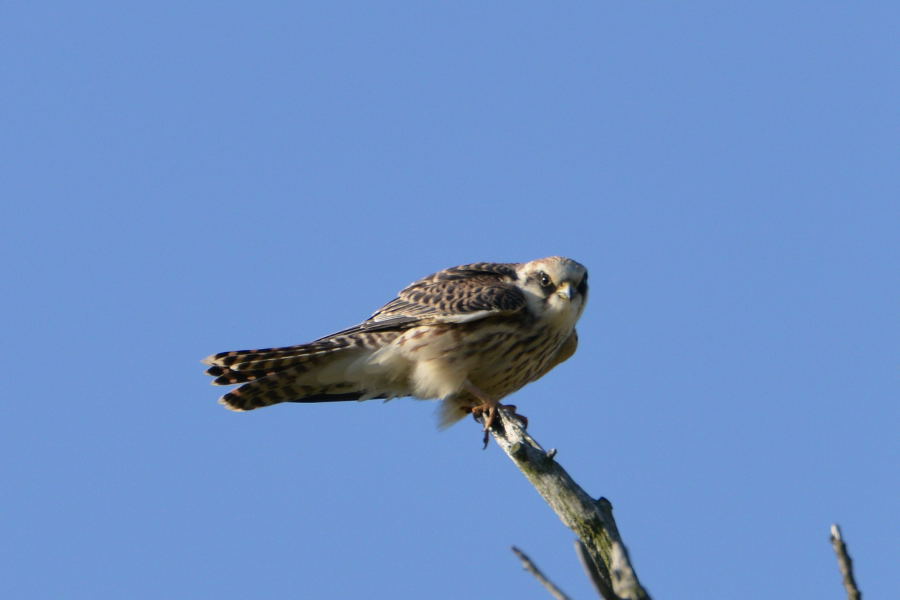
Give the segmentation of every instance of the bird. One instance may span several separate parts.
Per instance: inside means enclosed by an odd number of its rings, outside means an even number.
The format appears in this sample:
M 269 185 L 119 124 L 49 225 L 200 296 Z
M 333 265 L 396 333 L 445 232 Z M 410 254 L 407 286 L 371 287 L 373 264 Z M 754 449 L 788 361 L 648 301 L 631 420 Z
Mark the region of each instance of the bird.
M 521 263 L 472 263 L 444 269 L 411 283 L 362 323 L 305 344 L 284 347 L 220 352 L 203 360 L 214 385 L 240 385 L 222 396 L 219 402 L 232 411 L 244 412 L 285 402 L 306 403 L 397 398 L 440 399 L 439 426 L 444 428 L 471 414 L 483 422 L 486 440 L 503 398 L 543 376 L 573 355 L 579 342 L 575 327 L 585 307 L 588 294 L 588 270 L 581 264 L 566 257 L 554 256 Z

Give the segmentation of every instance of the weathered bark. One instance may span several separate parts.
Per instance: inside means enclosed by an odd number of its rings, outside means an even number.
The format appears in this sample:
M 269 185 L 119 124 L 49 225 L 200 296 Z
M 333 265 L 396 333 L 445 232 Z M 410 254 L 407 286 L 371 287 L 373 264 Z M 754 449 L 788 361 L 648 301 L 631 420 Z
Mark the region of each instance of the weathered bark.
M 651 598 L 641 585 L 634 571 L 612 514 L 612 505 L 604 497 L 594 501 L 554 459 L 555 450 L 545 451 L 523 428 L 517 419 L 506 414 L 505 410 L 498 410 L 498 420 L 491 432 L 497 443 L 528 479 L 566 526 L 573 530 L 581 542 L 595 569 L 597 588 L 607 600 L 642 600 Z

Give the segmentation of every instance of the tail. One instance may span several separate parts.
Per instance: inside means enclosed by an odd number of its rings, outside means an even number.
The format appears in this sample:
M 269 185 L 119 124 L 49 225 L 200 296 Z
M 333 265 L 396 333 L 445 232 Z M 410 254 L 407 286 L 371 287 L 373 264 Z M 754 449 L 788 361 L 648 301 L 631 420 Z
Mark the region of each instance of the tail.
M 205 373 L 214 377 L 213 385 L 243 384 L 222 396 L 219 402 L 233 411 L 246 411 L 283 402 L 323 402 L 357 400 L 386 397 L 382 394 L 368 392 L 346 377 L 347 367 L 360 358 L 362 349 L 350 338 L 341 336 L 321 340 L 308 344 L 287 347 L 223 352 L 207 357 L 203 362 L 210 366 Z

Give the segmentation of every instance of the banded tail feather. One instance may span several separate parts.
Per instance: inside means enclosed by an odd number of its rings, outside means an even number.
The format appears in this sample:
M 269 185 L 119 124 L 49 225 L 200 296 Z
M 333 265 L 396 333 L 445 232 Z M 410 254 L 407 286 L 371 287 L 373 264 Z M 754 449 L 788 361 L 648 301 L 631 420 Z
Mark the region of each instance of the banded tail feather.
M 277 348 L 223 352 L 207 357 L 203 362 L 207 364 L 206 374 L 214 377 L 213 385 L 242 385 L 220 397 L 220 403 L 233 411 L 246 411 L 283 402 L 311 403 L 384 398 L 391 396 L 388 391 L 365 389 L 359 381 L 359 369 L 371 353 L 367 338 L 334 336 L 306 344 Z

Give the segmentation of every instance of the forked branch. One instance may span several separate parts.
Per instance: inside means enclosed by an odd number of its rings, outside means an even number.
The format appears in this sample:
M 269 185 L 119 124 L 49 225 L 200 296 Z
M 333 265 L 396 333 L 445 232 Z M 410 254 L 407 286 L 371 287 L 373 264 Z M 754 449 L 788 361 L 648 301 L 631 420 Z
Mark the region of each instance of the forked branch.
M 593 500 L 554 459 L 555 451 L 547 452 L 525 431 L 517 419 L 500 410 L 498 414 L 498 421 L 491 431 L 496 442 L 529 480 L 566 526 L 576 534 L 593 566 L 595 585 L 606 600 L 643 600 L 651 598 L 637 578 L 613 517 L 611 504 L 604 498 Z

